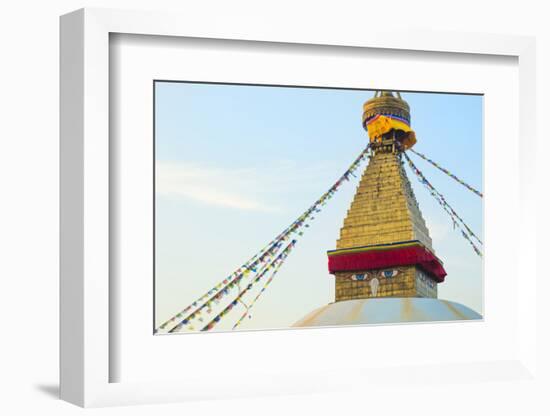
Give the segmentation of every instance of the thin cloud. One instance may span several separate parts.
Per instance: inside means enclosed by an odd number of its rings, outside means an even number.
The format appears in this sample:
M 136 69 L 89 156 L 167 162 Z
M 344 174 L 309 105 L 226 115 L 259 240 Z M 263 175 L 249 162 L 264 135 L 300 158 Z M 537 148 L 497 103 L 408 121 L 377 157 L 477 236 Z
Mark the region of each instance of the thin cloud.
M 156 191 L 158 195 L 170 198 L 185 198 L 209 205 L 220 206 L 235 209 L 250 211 L 272 212 L 279 210 L 272 205 L 258 199 L 258 195 L 261 191 L 262 185 L 258 178 L 257 172 L 252 169 L 239 169 L 231 170 L 207 168 L 198 165 L 167 162 L 158 162 L 156 168 Z

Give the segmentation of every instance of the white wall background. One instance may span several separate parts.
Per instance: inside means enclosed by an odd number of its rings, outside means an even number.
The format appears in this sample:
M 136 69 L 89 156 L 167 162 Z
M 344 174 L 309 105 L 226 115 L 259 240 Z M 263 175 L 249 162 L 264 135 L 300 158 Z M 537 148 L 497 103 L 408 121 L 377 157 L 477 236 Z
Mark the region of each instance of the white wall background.
M 549 229 L 547 217 L 548 188 L 544 154 L 548 141 L 542 128 L 550 111 L 548 102 L 550 74 L 550 31 L 548 27 L 549 14 L 543 7 L 546 2 L 531 0 L 519 2 L 462 0 L 458 2 L 419 0 L 363 1 L 250 1 L 242 0 L 198 2 L 199 1 L 107 0 L 70 1 L 66 0 L 14 0 L 3 2 L 0 11 L 0 175 L 1 196 L 0 203 L 0 314 L 2 325 L 0 337 L 0 413 L 8 415 L 29 414 L 78 414 L 81 409 L 57 400 L 58 360 L 58 171 L 58 16 L 83 6 L 143 9 L 176 10 L 195 14 L 206 21 L 214 12 L 230 19 L 236 14 L 265 15 L 281 23 L 282 31 L 286 25 L 301 25 L 305 31 L 309 25 L 324 25 L 332 30 L 345 25 L 375 25 L 381 22 L 403 27 L 431 28 L 440 30 L 537 35 L 539 158 L 541 196 L 538 210 L 540 215 L 539 242 L 540 258 L 547 244 L 542 241 Z M 147 414 L 160 411 L 166 414 L 298 414 L 344 414 L 353 412 L 370 413 L 380 410 L 385 414 L 408 412 L 459 414 L 492 414 L 509 411 L 513 414 L 548 414 L 550 406 L 541 387 L 533 390 L 530 384 L 487 383 L 482 389 L 459 383 L 454 390 L 435 385 L 428 391 L 399 389 L 399 399 L 391 388 L 381 397 L 349 395 L 342 393 L 319 396 L 267 398 L 225 401 L 93 410 L 101 414 Z M 543 303 L 543 293 L 549 291 L 549 284 L 543 280 L 539 286 L 540 336 L 545 338 L 540 351 L 548 350 L 548 306 Z M 541 356 L 541 367 L 548 374 L 548 359 Z M 544 278 L 545 271 L 540 267 L 539 273 Z

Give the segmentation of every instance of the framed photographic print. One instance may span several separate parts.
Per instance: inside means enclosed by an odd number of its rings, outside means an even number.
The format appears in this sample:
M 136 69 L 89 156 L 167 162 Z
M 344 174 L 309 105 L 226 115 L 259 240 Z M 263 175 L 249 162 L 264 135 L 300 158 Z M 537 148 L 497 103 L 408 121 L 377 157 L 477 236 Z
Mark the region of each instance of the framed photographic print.
M 482 240 L 447 201 L 461 203 L 457 210 L 465 213 L 482 230 L 482 193 L 415 149 L 432 149 L 432 157 L 446 160 L 478 184 L 482 184 L 482 95 L 400 92 L 301 87 L 206 83 L 155 80 L 155 168 L 155 334 L 209 331 L 425 321 L 482 319 L 480 313 L 461 304 L 442 299 L 463 299 L 481 312 L 482 275 Z M 437 182 L 452 195 L 442 195 L 407 154 L 411 153 L 455 182 Z M 447 253 L 444 257 L 454 270 L 449 274 L 433 248 L 439 243 Z M 444 283 L 446 275 L 459 275 L 460 283 L 448 288 Z M 434 200 L 436 211 L 427 197 L 419 204 L 415 195 L 422 191 L 417 184 Z M 407 163 L 416 182 L 411 183 L 404 169 Z M 249 252 L 254 253 L 242 263 L 235 261 Z M 429 210 L 425 220 L 420 206 Z M 348 156 L 351 162 L 337 165 Z
M 533 132 L 533 111 L 524 111 L 534 94 L 534 40 L 504 36 L 379 32 L 326 32 L 319 27 L 304 35 L 298 28 L 282 31 L 273 24 L 244 26 L 236 35 L 230 21 L 203 28 L 189 16 L 87 9 L 61 17 L 61 243 L 61 396 L 83 407 L 287 393 L 335 391 L 367 386 L 372 392 L 385 387 L 379 381 L 398 378 L 403 388 L 417 383 L 496 380 L 526 380 L 534 370 L 536 269 L 530 242 L 536 229 L 532 208 L 534 163 L 523 143 Z M 502 238 L 502 222 L 506 222 L 506 239 Z

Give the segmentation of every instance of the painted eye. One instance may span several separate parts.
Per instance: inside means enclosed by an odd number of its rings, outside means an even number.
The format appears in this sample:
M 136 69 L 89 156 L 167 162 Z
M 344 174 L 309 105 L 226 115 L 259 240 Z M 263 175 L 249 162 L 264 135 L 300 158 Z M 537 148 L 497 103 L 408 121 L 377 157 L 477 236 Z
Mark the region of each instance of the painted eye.
M 390 269 L 388 270 L 384 270 L 380 273 L 382 277 L 389 278 L 395 277 L 399 272 L 397 272 L 399 271 L 394 269 Z
M 355 274 L 351 276 L 351 280 L 358 281 L 362 281 L 366 280 L 367 275 L 365 274 Z

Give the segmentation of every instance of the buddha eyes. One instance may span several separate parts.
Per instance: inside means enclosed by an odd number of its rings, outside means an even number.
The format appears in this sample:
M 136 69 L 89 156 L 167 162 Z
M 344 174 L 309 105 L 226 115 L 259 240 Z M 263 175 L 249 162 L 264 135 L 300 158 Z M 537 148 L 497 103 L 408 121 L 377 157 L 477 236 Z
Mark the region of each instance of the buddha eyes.
M 380 272 L 380 274 L 382 277 L 389 278 L 395 277 L 399 272 L 395 269 L 390 269 L 388 270 L 384 270 Z
M 383 270 L 379 272 L 379 276 L 386 278 L 390 278 L 394 277 L 399 274 L 399 270 L 395 269 L 386 269 L 388 270 Z M 354 274 L 350 276 L 350 280 L 355 281 L 364 281 L 368 280 L 369 274 L 365 273 L 366 274 Z
M 362 281 L 366 280 L 367 276 L 367 274 L 355 274 L 351 276 L 351 280 L 358 281 Z

